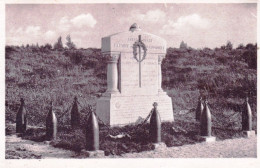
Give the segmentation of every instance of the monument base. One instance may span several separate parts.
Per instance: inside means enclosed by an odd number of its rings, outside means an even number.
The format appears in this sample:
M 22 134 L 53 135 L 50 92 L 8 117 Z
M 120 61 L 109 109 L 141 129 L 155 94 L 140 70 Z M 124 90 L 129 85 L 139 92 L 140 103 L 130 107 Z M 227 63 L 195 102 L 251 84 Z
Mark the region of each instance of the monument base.
M 100 150 L 92 151 L 82 150 L 81 153 L 86 156 L 89 157 L 104 157 L 105 156 L 104 151 Z
M 18 137 L 22 137 L 23 133 L 16 133 L 17 138 Z
M 51 141 L 44 141 L 43 143 L 47 145 L 50 145 Z
M 163 149 L 167 148 L 166 144 L 162 142 L 158 143 L 153 143 L 153 149 L 156 150 Z
M 97 100 L 97 106 L 96 113 L 101 120 L 106 124 L 113 126 L 121 126 L 129 124 L 139 123 L 145 119 L 149 114 L 153 107 L 153 103 L 156 102 L 158 103 L 158 108 L 157 108 L 161 118 L 161 121 L 173 121 L 174 119 L 173 113 L 172 102 L 171 98 L 164 92 L 160 92 L 156 95 L 144 95 L 126 96 L 119 93 L 112 93 L 114 94 L 105 93 L 102 97 Z
M 253 130 L 251 131 L 243 131 L 243 136 L 247 138 L 250 138 L 255 137 L 255 131 Z
M 216 137 L 210 136 L 200 136 L 200 139 L 203 141 L 208 143 L 209 142 L 215 142 L 216 141 Z

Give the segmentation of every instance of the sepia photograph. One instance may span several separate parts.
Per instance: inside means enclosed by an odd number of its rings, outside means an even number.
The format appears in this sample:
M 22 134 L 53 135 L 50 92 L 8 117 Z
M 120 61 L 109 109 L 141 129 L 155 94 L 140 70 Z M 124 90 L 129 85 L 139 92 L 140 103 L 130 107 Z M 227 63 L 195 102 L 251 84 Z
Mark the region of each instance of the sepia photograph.
M 236 3 L 111 3 L 50 3 L 46 4 L 36 3 L 4 3 L 5 14 L 4 69 L 5 89 L 3 93 L 5 129 L 5 160 L 83 159 L 156 158 L 257 158 L 257 1 Z

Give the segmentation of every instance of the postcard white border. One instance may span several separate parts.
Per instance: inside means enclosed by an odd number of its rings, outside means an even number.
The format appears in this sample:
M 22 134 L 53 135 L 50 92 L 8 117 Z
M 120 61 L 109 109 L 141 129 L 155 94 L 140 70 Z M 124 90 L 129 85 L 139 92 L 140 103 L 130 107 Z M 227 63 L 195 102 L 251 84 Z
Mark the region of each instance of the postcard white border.
M 211 1 L 205 0 L 201 0 L 197 1 L 193 0 L 161 0 L 163 1 L 155 0 L 134 0 L 130 1 L 120 0 L 112 0 L 108 1 L 102 0 L 90 0 L 86 1 L 82 0 L 78 0 L 74 1 L 70 0 L 10 0 L 8 1 L 0 1 L 0 84 L 0 101 L 0 131 L 0 160 L 0 167 L 8 168 L 15 167 L 15 168 L 20 167 L 33 167 L 37 168 L 44 167 L 55 167 L 71 168 L 78 167 L 82 168 L 85 167 L 95 167 L 99 168 L 106 167 L 110 167 L 117 168 L 126 167 L 133 168 L 131 167 L 149 168 L 154 167 L 159 168 L 196 167 L 202 168 L 207 167 L 213 168 L 226 167 L 237 167 L 235 168 L 246 167 L 251 168 L 260 166 L 259 151 L 259 139 L 257 143 L 258 148 L 257 153 L 258 158 L 256 159 L 235 158 L 235 159 L 230 158 L 224 159 L 217 158 L 215 159 L 194 159 L 196 158 L 188 159 L 179 159 L 173 158 L 161 159 L 157 158 L 151 159 L 141 159 L 143 158 L 134 159 L 128 158 L 118 159 L 43 159 L 39 160 L 35 159 L 7 160 L 5 158 L 5 121 L 4 117 L 5 87 L 5 60 L 4 56 L 5 40 L 5 4 L 14 4 L 18 3 L 33 4 L 42 4 L 79 3 L 257 3 L 259 4 L 259 0 L 215 0 Z M 257 42 L 259 47 L 260 36 L 259 38 L 259 6 L 257 8 Z M 259 71 L 260 63 L 259 58 L 257 61 L 258 65 L 257 72 L 257 86 L 258 88 L 259 80 Z M 257 88 L 257 93 L 258 97 L 257 106 L 257 112 L 259 115 L 259 89 Z M 257 122 L 257 126 L 259 129 L 259 116 Z M 258 51 L 258 57 L 259 55 L 259 49 Z

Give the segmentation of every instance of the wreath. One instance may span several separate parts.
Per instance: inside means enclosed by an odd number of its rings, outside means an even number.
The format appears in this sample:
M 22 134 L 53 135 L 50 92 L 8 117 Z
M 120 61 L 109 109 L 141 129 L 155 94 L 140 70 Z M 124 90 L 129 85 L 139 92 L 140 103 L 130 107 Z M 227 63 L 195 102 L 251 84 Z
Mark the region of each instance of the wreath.
M 145 59 L 146 55 L 147 49 L 145 45 L 142 41 L 138 41 L 134 43 L 133 46 L 133 54 L 135 59 L 139 62 L 141 62 Z M 137 55 L 137 48 L 140 47 L 144 50 L 144 52 L 143 56 L 141 60 L 138 60 Z

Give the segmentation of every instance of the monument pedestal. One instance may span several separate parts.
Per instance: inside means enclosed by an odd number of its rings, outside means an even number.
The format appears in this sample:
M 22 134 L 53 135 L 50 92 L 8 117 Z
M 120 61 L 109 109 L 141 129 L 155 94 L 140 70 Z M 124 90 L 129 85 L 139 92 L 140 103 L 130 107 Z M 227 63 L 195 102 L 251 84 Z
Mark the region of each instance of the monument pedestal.
M 200 136 L 200 139 L 205 142 L 210 143 L 211 142 L 215 142 L 216 141 L 216 137 L 212 136 Z
M 44 141 L 43 143 L 47 145 L 50 145 L 51 141 Z
M 96 112 L 99 118 L 107 124 L 111 126 L 121 126 L 135 123 L 143 119 L 144 120 L 149 114 L 153 108 L 152 103 L 157 102 L 158 104 L 158 110 L 162 121 L 172 121 L 174 120 L 172 108 L 172 101 L 170 97 L 164 93 L 161 93 L 157 95 L 141 95 L 129 96 L 123 95 L 119 93 L 114 94 L 110 94 L 105 93 L 102 97 L 97 100 L 97 107 Z
M 154 151 L 155 150 L 159 150 L 167 148 L 166 144 L 162 142 L 158 143 L 154 143 L 153 146 Z
M 255 137 L 255 131 L 253 130 L 251 131 L 243 131 L 243 136 L 247 138 L 250 138 Z
M 88 157 L 104 157 L 105 156 L 104 151 L 100 150 L 92 151 L 83 150 L 81 151 L 82 155 L 84 155 Z
M 16 133 L 17 138 L 18 137 L 22 137 L 23 134 L 21 133 Z

